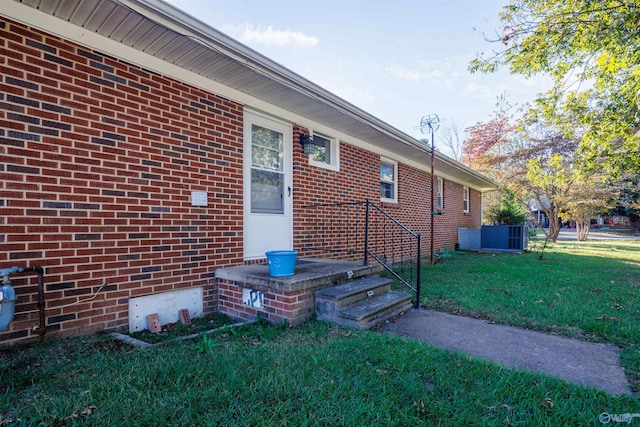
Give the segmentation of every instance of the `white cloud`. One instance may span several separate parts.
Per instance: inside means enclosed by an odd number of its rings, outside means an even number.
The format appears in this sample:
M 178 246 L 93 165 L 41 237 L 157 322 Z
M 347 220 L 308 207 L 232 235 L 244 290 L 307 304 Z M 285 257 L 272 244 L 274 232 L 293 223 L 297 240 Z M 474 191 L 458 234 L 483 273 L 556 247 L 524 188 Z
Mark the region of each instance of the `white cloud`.
M 482 99 L 495 100 L 496 96 L 500 93 L 495 87 L 491 87 L 487 85 L 480 84 L 475 81 L 468 81 L 464 86 L 463 90 L 463 94 L 469 95 L 473 98 Z
M 403 79 L 407 80 L 416 81 L 420 80 L 422 76 L 419 71 L 408 68 L 401 67 L 396 65 L 390 65 L 385 68 L 386 72 L 393 76 Z
M 243 24 L 235 27 L 226 26 L 223 31 L 242 42 L 248 45 L 254 45 L 305 48 L 314 47 L 320 42 L 317 37 L 304 34 L 300 32 L 288 30 L 280 30 L 274 29 L 272 25 L 266 26 L 259 26 L 255 27 L 250 24 Z
M 419 59 L 414 62 L 414 66 L 405 66 L 393 64 L 386 67 L 385 71 L 392 76 L 415 82 L 423 82 L 432 85 L 437 85 L 451 88 L 455 85 L 455 81 L 459 75 L 459 69 L 460 67 L 456 58 L 444 58 L 437 60 L 429 60 Z

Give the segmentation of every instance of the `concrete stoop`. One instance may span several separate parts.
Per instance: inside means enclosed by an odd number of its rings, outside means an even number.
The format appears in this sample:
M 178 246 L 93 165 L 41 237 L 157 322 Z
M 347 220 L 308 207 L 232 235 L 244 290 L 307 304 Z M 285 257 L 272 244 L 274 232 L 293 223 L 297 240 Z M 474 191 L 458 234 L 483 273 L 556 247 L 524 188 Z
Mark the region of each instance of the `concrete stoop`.
M 314 293 L 316 314 L 318 319 L 332 322 L 340 325 L 363 329 L 368 329 L 411 308 L 412 306 L 411 297 L 403 292 L 391 291 L 391 280 L 378 277 L 369 277 L 318 290 Z

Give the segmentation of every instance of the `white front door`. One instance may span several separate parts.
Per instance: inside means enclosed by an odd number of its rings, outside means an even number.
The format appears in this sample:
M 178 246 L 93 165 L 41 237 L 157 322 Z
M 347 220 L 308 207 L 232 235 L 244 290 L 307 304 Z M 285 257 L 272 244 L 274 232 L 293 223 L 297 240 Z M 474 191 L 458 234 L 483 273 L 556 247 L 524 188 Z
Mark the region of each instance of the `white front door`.
M 244 259 L 264 258 L 267 250 L 292 250 L 292 222 L 291 141 L 292 129 L 290 125 L 245 110 L 244 120 Z

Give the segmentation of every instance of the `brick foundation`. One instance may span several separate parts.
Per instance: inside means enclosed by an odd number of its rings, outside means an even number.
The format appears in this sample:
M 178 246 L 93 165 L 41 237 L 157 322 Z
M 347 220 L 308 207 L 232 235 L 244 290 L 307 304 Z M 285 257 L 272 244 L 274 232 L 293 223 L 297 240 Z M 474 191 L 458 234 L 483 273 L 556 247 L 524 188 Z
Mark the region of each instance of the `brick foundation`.
M 219 310 L 224 313 L 234 318 L 246 320 L 264 319 L 274 323 L 286 323 L 292 327 L 311 319 L 314 313 L 314 307 L 313 290 L 308 289 L 289 292 L 271 289 L 253 285 L 221 280 L 219 284 Z M 242 304 L 243 287 L 253 290 L 264 292 L 264 305 L 261 310 Z

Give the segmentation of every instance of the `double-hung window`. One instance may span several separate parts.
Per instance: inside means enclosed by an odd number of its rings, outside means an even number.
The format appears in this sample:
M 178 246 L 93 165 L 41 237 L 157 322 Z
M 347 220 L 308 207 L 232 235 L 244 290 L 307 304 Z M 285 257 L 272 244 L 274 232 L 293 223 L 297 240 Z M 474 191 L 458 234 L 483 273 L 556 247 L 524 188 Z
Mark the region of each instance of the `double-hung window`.
M 469 189 L 466 185 L 463 188 L 463 213 L 470 213 L 469 198 L 470 192 L 469 194 Z
M 380 168 L 380 185 L 381 201 L 397 203 L 397 163 L 385 159 L 381 159 Z
M 444 208 L 444 182 L 443 178 L 439 177 L 437 177 L 437 189 L 436 208 L 437 210 L 442 211 Z

